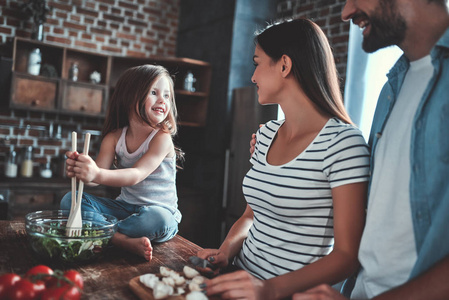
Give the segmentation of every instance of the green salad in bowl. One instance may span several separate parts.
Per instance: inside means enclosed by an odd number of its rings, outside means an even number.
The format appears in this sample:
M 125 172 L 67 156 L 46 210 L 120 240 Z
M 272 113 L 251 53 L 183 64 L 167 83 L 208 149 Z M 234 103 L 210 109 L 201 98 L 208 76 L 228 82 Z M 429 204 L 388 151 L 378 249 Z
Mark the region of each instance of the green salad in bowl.
M 117 219 L 113 216 L 94 212 L 84 211 L 82 213 L 83 224 L 81 236 L 72 237 L 66 236 L 66 225 L 69 213 L 67 210 L 52 210 L 50 211 L 39 211 L 27 214 L 25 218 L 26 231 L 32 248 L 39 256 L 47 259 L 58 260 L 63 262 L 74 263 L 86 262 L 98 257 L 105 251 L 109 244 L 111 238 L 117 230 Z

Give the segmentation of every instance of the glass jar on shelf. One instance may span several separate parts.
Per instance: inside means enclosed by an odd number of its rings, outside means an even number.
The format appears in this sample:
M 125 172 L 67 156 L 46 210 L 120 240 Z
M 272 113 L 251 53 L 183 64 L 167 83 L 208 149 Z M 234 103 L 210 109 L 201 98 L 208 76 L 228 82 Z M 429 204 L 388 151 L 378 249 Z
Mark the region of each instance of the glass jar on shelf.
M 10 151 L 7 158 L 5 168 L 5 176 L 11 178 L 16 178 L 17 176 L 18 167 L 17 160 L 17 154 L 13 146 L 11 146 Z
M 191 71 L 188 71 L 184 80 L 184 90 L 191 92 L 195 92 L 196 90 L 195 86 L 196 80 L 196 79 Z
M 40 170 L 40 176 L 43 178 L 51 178 L 53 174 L 51 166 L 51 158 L 52 157 L 48 156 L 47 157 L 46 163 L 41 165 Z
M 28 63 L 27 70 L 29 74 L 34 75 L 38 75 L 40 74 L 41 64 L 42 59 L 41 52 L 39 48 L 34 48 L 30 53 L 28 59 Z
M 21 165 L 21 176 L 24 177 L 32 177 L 33 175 L 33 167 L 32 154 L 33 148 L 34 147 L 31 146 L 27 147 L 24 158 Z
M 72 62 L 72 63 L 69 70 L 69 79 L 73 81 L 77 81 L 78 80 L 79 70 L 78 63 L 76 62 Z

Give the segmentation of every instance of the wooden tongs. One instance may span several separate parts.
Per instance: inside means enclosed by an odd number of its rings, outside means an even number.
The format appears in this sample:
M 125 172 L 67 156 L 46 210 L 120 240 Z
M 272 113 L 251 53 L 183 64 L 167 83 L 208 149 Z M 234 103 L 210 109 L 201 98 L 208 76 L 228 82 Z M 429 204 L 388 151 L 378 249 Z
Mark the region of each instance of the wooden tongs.
M 84 182 L 82 181 L 79 182 L 78 193 L 76 193 L 76 177 L 72 177 L 71 184 L 71 196 L 72 198 L 71 207 L 66 227 L 66 235 L 70 237 L 81 236 L 82 230 L 82 226 L 81 205 L 82 197 L 84 186 Z M 87 155 L 88 153 L 90 141 L 90 133 L 86 133 L 85 137 L 83 154 Z M 77 152 L 77 133 L 72 131 L 72 152 Z

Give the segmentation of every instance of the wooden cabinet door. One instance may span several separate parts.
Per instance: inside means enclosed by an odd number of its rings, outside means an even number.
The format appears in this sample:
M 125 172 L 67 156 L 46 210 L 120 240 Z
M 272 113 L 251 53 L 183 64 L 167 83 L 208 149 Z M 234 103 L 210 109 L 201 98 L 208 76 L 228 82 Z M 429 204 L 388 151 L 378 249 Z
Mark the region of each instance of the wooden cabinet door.
M 59 204 L 60 198 L 56 198 L 54 193 L 48 192 L 29 191 L 23 190 L 25 191 L 17 191 L 13 192 L 11 196 L 9 201 L 10 207 L 9 209 L 10 215 L 13 219 L 24 219 L 25 215 L 31 212 L 42 210 L 55 210 L 59 209 Z
M 76 112 L 88 113 L 95 114 L 103 114 L 103 100 L 105 97 L 105 89 L 102 85 L 87 84 L 67 81 L 65 85 L 63 98 L 61 108 L 65 110 Z
M 45 109 L 54 109 L 57 97 L 58 85 L 58 81 L 48 79 L 40 77 L 25 75 L 13 74 L 11 94 L 11 106 L 18 106 Z

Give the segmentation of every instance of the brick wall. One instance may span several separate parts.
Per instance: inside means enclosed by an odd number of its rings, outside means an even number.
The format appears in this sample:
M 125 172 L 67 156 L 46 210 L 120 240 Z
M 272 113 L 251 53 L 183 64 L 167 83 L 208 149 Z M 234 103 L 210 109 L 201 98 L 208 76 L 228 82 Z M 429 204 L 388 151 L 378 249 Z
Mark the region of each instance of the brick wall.
M 47 17 L 44 29 L 44 41 L 65 46 L 69 46 L 92 51 L 100 51 L 107 54 L 135 56 L 139 57 L 152 55 L 165 56 L 175 56 L 179 8 L 179 0 L 80 0 L 48 0 L 48 5 L 53 8 Z M 4 43 L 8 38 L 13 36 L 26 37 L 31 37 L 32 22 L 20 11 L 19 7 L 23 0 L 0 0 L 0 42 Z
M 49 0 L 48 4 L 53 7 L 45 24 L 44 42 L 114 55 L 140 56 L 162 55 L 160 56 L 175 56 L 180 0 Z M 45 162 L 47 156 L 54 158 L 70 147 L 69 134 L 73 130 L 80 132 L 87 130 L 101 130 L 103 120 L 91 117 L 73 117 L 62 115 L 21 111 L 0 107 L 0 174 L 3 174 L 3 161 L 11 143 L 20 149 L 28 145 L 34 146 L 35 168 L 37 173 L 39 164 Z M 341 21 L 340 15 L 345 0 L 277 0 L 278 17 L 310 17 L 321 26 L 328 37 L 333 48 L 338 70 L 343 81 L 342 86 L 343 90 L 346 70 L 349 24 Z M 0 44 L 6 43 L 13 36 L 30 37 L 32 25 L 31 21 L 19 11 L 19 6 L 24 0 L 0 0 Z M 55 132 L 58 125 L 62 127 L 62 140 L 47 136 L 51 123 Z M 93 136 L 93 152 L 99 144 L 99 136 Z M 8 95 L 0 94 L 0 102 L 7 102 Z
M 342 79 L 342 89 L 343 91 L 346 74 L 347 55 L 349 35 L 349 23 L 341 21 L 341 12 L 346 1 L 347 0 L 278 0 L 278 17 L 304 17 L 312 19 L 315 22 L 321 27 L 328 38 L 333 51 L 339 74 Z
M 112 55 L 141 57 L 152 56 L 175 56 L 179 9 L 179 0 L 48 0 L 47 4 L 53 8 L 47 17 L 44 29 L 44 41 L 53 44 Z M 70 133 L 73 129 L 80 133 L 93 130 L 96 134 L 102 129 L 103 119 L 92 117 L 77 117 L 58 114 L 12 110 L 6 105 L 0 106 L 0 178 L 4 171 L 4 163 L 6 154 L 9 150 L 9 145 L 14 145 L 19 153 L 28 145 L 34 146 L 34 174 L 38 174 L 39 166 L 44 163 L 49 156 L 54 163 L 55 169 L 58 156 L 70 148 Z M 32 29 L 32 21 L 20 11 L 19 7 L 23 0 L 0 0 L 0 43 L 4 44 L 10 41 L 14 36 L 30 38 Z M 92 135 L 91 148 L 94 156 L 99 147 L 100 139 L 98 135 Z M 0 96 L 0 103 L 7 103 L 10 96 L 2 92 Z M 56 137 L 57 127 L 61 127 L 61 137 Z M 49 136 L 49 130 L 52 126 L 54 130 L 53 136 Z M 79 150 L 82 146 L 82 137 L 79 137 Z

